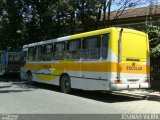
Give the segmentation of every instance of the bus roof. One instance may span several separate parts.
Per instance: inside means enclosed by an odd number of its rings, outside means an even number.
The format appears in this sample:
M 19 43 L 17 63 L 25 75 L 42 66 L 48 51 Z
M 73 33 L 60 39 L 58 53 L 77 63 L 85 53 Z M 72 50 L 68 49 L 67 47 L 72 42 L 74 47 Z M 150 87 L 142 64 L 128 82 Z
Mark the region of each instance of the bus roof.
M 119 31 L 121 30 L 119 29 L 123 29 L 122 28 L 114 27 L 109 27 L 111 28 L 106 28 L 92 31 L 81 33 L 73 35 L 66 36 L 57 38 L 56 39 L 52 39 L 44 41 L 37 42 L 29 44 L 23 46 L 23 48 L 26 48 L 40 45 L 53 43 L 54 42 L 59 42 L 69 40 L 81 38 L 86 37 L 97 35 L 108 33 L 114 30 Z M 146 35 L 144 34 L 146 33 L 135 30 L 131 29 L 123 28 L 125 31 L 125 32 L 129 32 L 132 31 L 132 33 L 140 34 L 142 35 Z

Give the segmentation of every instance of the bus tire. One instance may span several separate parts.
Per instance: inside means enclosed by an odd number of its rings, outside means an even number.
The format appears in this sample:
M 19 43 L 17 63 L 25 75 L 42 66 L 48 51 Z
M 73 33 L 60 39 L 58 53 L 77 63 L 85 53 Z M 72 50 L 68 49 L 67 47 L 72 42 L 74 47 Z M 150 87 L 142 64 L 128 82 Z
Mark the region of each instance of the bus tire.
M 71 84 L 69 76 L 67 74 L 63 74 L 60 78 L 60 83 L 61 91 L 64 93 L 70 93 L 71 91 Z
M 29 72 L 31 71 L 27 72 L 26 77 L 27 75 L 27 82 L 30 84 L 34 83 L 33 82 L 33 76 L 31 72 Z

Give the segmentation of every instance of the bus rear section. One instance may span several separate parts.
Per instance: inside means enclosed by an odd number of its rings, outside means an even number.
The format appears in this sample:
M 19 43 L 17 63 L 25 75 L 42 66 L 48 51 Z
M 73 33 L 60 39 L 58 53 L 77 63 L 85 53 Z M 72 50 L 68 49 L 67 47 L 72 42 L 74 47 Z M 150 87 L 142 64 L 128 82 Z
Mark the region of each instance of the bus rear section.
M 118 34 L 119 34 L 119 38 L 117 42 L 118 42 L 117 49 L 117 62 L 113 68 L 113 66 L 111 67 L 112 71 L 110 83 L 110 90 L 132 89 L 135 88 L 149 88 L 150 86 L 150 65 L 149 50 L 149 46 L 148 35 L 144 33 L 133 30 L 125 29 L 121 29 Z
M 3 75 L 5 73 L 5 69 L 6 59 L 6 52 L 2 50 L 1 52 L 0 50 L 0 75 Z
M 15 51 L 17 52 L 11 51 L 2 50 L 1 52 L 0 50 L 0 75 L 3 75 L 9 73 L 19 73 L 20 71 L 21 63 L 21 59 L 20 61 L 21 57 L 21 52 Z
M 7 56 L 6 60 L 7 58 L 6 63 L 6 72 L 9 73 L 19 73 L 20 71 L 21 63 L 21 59 L 20 61 L 21 57 L 21 52 L 8 52 Z

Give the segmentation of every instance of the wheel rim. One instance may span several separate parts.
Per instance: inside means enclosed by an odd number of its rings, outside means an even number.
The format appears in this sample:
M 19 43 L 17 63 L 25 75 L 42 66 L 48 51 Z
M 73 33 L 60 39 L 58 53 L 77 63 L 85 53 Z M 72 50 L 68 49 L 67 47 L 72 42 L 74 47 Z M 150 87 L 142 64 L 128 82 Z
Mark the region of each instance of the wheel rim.
M 64 76 L 62 79 L 61 83 L 62 91 L 65 93 L 69 92 L 70 88 L 70 81 L 68 77 L 69 76 Z

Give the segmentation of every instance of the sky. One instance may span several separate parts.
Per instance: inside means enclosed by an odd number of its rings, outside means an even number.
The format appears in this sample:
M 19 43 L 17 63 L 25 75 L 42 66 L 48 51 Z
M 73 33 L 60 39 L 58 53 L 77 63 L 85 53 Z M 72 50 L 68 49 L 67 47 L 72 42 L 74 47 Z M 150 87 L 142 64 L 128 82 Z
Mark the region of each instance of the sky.
M 149 6 L 150 4 L 149 2 L 145 4 L 141 4 L 133 8 L 138 8 L 138 7 L 146 7 L 146 6 Z M 112 7 L 111 7 L 111 11 L 113 11 L 119 9 L 120 6 L 117 6 L 117 5 L 112 5 Z M 160 4 L 160 0 L 153 0 L 153 1 L 157 1 L 157 4 Z M 135 0 L 133 0 L 133 3 Z M 117 0 L 118 1 L 118 0 Z M 120 0 L 119 1 L 120 1 Z M 149 0 L 148 0 L 149 1 Z

